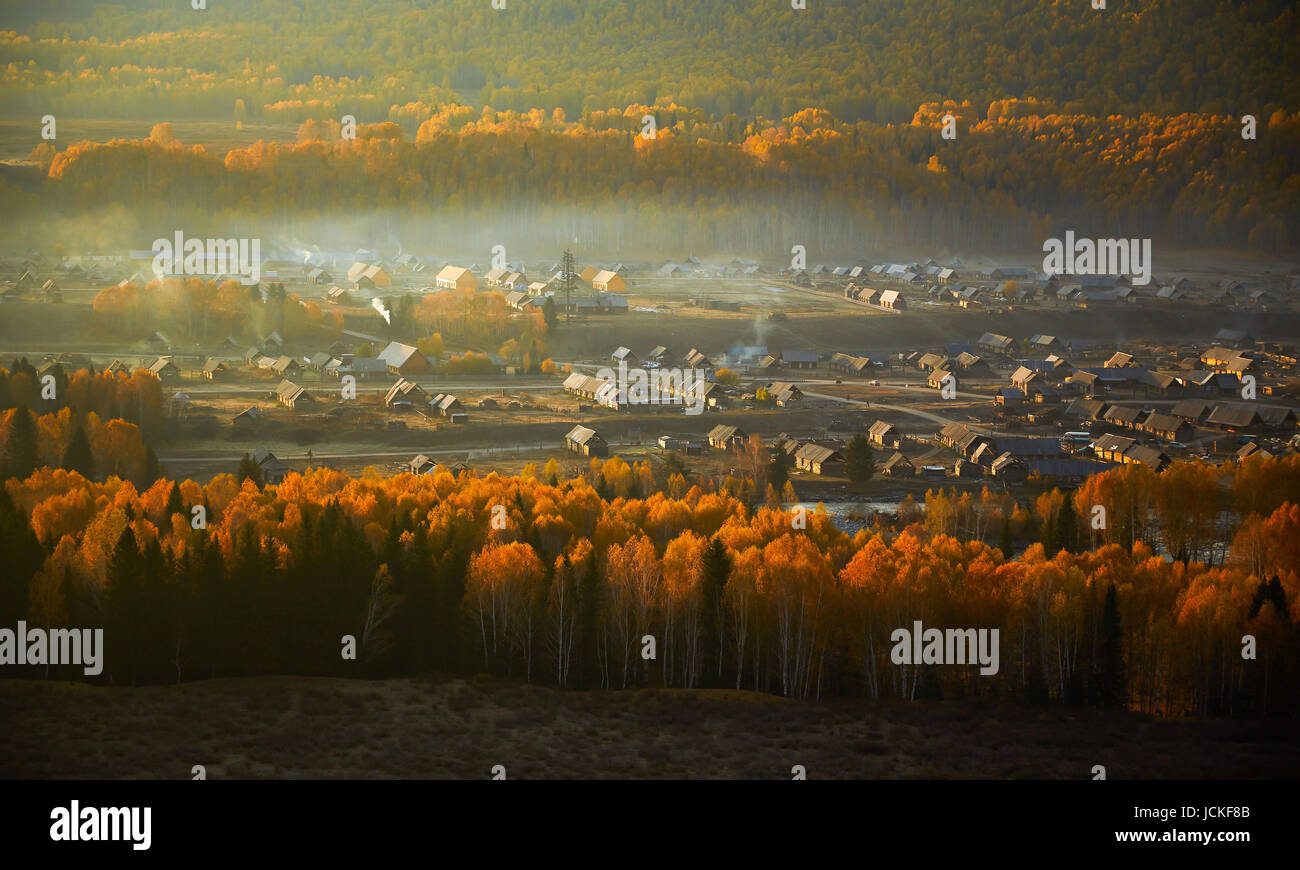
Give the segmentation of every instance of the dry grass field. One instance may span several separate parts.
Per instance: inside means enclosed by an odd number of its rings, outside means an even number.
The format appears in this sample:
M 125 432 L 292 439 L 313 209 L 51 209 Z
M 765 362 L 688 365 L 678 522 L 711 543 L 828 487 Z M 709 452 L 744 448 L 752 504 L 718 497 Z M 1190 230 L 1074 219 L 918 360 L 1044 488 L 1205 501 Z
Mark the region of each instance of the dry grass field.
M 1089 711 L 1039 710 L 976 700 L 873 704 L 864 701 L 798 702 L 748 692 L 660 690 L 571 692 L 489 679 L 464 680 L 432 675 L 424 678 L 376 681 L 290 677 L 224 679 L 161 687 L 121 688 L 37 681 L 0 680 L 0 778 L 189 778 L 192 765 L 204 764 L 209 778 L 488 778 L 493 765 L 505 765 L 509 779 L 622 778 L 783 779 L 795 764 L 805 765 L 809 778 L 1038 778 L 1089 779 L 1092 765 L 1105 764 L 1109 779 L 1275 778 L 1300 776 L 1300 749 L 1287 722 L 1151 720 L 1134 715 Z

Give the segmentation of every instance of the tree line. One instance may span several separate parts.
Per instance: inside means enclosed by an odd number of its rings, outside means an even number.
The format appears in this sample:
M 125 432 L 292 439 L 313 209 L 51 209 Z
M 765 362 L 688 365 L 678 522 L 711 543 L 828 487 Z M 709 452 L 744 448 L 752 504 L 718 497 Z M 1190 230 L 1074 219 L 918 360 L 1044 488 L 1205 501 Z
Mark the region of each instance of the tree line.
M 353 114 L 362 120 L 381 120 L 388 107 L 420 100 L 445 102 L 452 98 L 513 110 L 561 108 L 572 118 L 585 111 L 667 99 L 700 108 L 716 118 L 781 118 L 804 106 L 819 105 L 853 121 L 903 122 L 920 102 L 948 98 L 987 102 L 1008 98 L 1040 97 L 1091 114 L 1204 111 L 1240 114 L 1249 106 L 1296 106 L 1300 85 L 1288 52 L 1300 36 L 1300 24 L 1287 0 L 1131 0 L 1102 11 L 1074 3 L 1008 0 L 993 4 L 940 0 L 863 4 L 854 0 L 819 0 L 800 10 L 769 0 L 732 1 L 721 19 L 711 6 L 666 0 L 574 4 L 565 0 L 532 0 L 503 12 L 472 0 L 340 0 L 305 17 L 299 5 L 281 0 L 248 0 L 239 4 L 212 4 L 198 16 L 185 4 L 158 2 L 137 6 L 65 4 L 13 14 L 10 32 L 0 40 L 0 108 L 11 116 L 137 117 L 267 122 Z
M 1031 703 L 1128 707 L 1156 714 L 1276 714 L 1296 709 L 1300 514 L 1296 482 L 1300 461 L 1292 456 L 1219 472 L 1220 493 L 1234 503 L 1231 546 L 1213 563 L 1166 553 L 1131 525 L 1114 540 L 1089 541 L 1088 511 L 1073 503 L 1101 492 L 1113 514 L 1161 515 L 1155 491 L 1143 495 L 1137 482 L 1049 495 L 1045 503 L 1027 507 L 991 493 L 965 502 L 994 512 L 981 527 L 938 527 L 961 497 L 932 491 L 920 516 L 918 506 L 850 535 L 820 509 L 796 524 L 769 487 L 767 503 L 752 501 L 757 479 L 688 480 L 682 469 L 655 470 L 615 458 L 563 475 L 555 461 L 515 476 L 435 473 L 386 477 L 314 469 L 262 487 L 249 469 L 200 483 L 159 479 L 143 490 L 117 477 L 93 483 L 74 471 L 46 468 L 7 481 L 0 502 L 0 558 L 6 559 L 0 625 L 105 626 L 107 682 L 170 682 L 226 675 L 282 673 L 385 676 L 436 669 L 467 674 L 483 672 L 571 688 L 732 687 L 799 697 L 999 697 Z M 999 629 L 1001 670 L 981 677 L 975 667 L 897 662 L 891 655 L 891 633 L 918 620 L 931 627 Z M 344 635 L 356 640 L 357 660 L 342 657 Z M 1256 657 L 1242 657 L 1244 635 L 1255 638 Z
M 557 244 L 576 231 L 605 247 L 645 244 L 672 250 L 690 237 L 700 248 L 788 251 L 791 233 L 803 232 L 818 251 L 859 250 L 863 240 L 951 247 L 1036 248 L 1068 227 L 1091 226 L 1117 237 L 1147 237 L 1178 246 L 1209 243 L 1278 251 L 1300 242 L 1296 185 L 1287 182 L 1300 174 L 1300 115 L 1279 110 L 1256 117 L 1256 139 L 1244 139 L 1237 115 L 1087 116 L 1036 103 L 1028 115 L 1002 102 L 981 113 L 950 101 L 923 105 L 904 125 L 846 121 L 823 109 L 802 109 L 772 121 L 757 120 L 730 127 L 674 111 L 651 140 L 641 136 L 641 107 L 587 123 L 487 108 L 469 118 L 443 112 L 422 122 L 413 142 L 397 123 L 360 127 L 355 141 L 340 138 L 336 123 L 305 126 L 298 142 L 259 142 L 221 154 L 182 145 L 162 124 L 146 139 L 75 143 L 38 154 L 43 173 L 27 191 L 13 190 L 14 216 L 39 222 L 116 204 L 124 207 L 150 239 L 182 224 L 224 233 L 230 224 L 272 220 L 289 227 L 333 216 L 381 210 L 436 238 L 451 239 L 473 221 L 494 226 L 505 237 Z M 942 139 L 940 119 L 949 112 L 960 118 L 956 141 Z

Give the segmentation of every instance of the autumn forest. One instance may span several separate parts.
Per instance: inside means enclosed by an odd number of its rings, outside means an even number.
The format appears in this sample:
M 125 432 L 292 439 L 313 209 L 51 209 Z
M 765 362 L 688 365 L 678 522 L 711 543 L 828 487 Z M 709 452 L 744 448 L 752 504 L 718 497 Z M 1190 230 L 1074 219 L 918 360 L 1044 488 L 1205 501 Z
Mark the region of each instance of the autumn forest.
M 146 14 L 149 39 L 136 39 L 141 19 L 105 6 L 87 18 L 58 3 L 0 42 L 1 107 L 9 117 L 201 119 L 241 127 L 298 130 L 220 151 L 176 137 L 166 125 L 147 138 L 42 142 L 0 176 L 9 214 L 29 240 L 76 214 L 109 213 L 119 235 L 150 239 L 175 226 L 297 230 L 326 217 L 381 215 L 420 236 L 448 237 L 474 221 L 562 241 L 578 229 L 593 245 L 672 248 L 691 238 L 701 248 L 784 252 L 792 234 L 814 239 L 819 251 L 857 254 L 865 243 L 1024 249 L 1073 225 L 1104 235 L 1153 237 L 1168 244 L 1232 246 L 1276 253 L 1299 241 L 1297 80 L 1283 58 L 1299 34 L 1290 3 L 1150 0 L 1090 16 L 1086 3 L 817 3 L 801 13 L 766 1 L 737 4 L 728 28 L 716 28 L 708 4 L 529 2 L 500 15 L 478 2 L 331 4 L 312 12 L 308 37 L 300 3 L 261 0 L 201 14 L 164 2 Z M 958 120 L 956 141 L 941 139 L 939 119 L 950 111 Z M 455 17 L 435 38 L 421 36 L 437 15 Z M 345 114 L 360 123 L 355 141 L 339 136 Z M 1246 114 L 1258 123 L 1254 139 L 1240 135 Z M 655 118 L 656 137 L 643 137 L 646 116 Z

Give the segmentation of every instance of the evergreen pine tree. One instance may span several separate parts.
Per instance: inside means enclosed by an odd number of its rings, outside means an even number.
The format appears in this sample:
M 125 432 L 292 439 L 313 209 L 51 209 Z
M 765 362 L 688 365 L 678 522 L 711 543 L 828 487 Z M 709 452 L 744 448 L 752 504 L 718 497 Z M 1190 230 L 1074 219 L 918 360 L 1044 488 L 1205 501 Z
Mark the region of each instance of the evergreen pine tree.
M 39 460 L 37 427 L 34 417 L 26 407 L 21 405 L 10 412 L 5 435 L 6 455 L 6 465 L 8 474 L 19 479 L 26 479 L 36 468 Z
M 242 485 L 244 479 L 251 479 L 259 489 L 263 488 L 265 484 L 263 474 L 261 469 L 248 453 L 245 453 L 240 462 L 235 477 L 237 483 Z
M 767 482 L 778 494 L 782 492 L 789 479 L 788 465 L 790 457 L 786 451 L 784 439 L 779 439 L 774 447 L 767 471 Z
M 867 437 L 861 433 L 857 433 L 848 443 L 845 454 L 845 474 L 852 482 L 861 483 L 870 480 L 874 473 L 874 452 Z
M 75 425 L 67 447 L 62 457 L 61 466 L 65 470 L 77 472 L 89 480 L 93 480 L 93 457 L 91 447 L 83 426 L 79 422 Z
M 17 620 L 27 617 L 30 578 L 41 568 L 45 558 L 45 552 L 30 524 L 29 518 L 11 499 L 4 487 L 0 485 L 0 564 L 4 565 L 0 573 L 0 627 L 13 626 Z
M 150 487 L 158 480 L 161 475 L 161 471 L 157 457 L 151 445 L 146 445 L 145 450 L 145 460 L 140 488 L 143 489 Z
M 701 634 L 700 645 L 705 657 L 702 677 L 705 687 L 716 687 L 722 685 L 722 670 L 724 666 L 724 657 L 722 653 L 722 628 L 723 594 L 732 569 L 731 559 L 726 547 L 718 537 L 714 536 L 705 547 L 702 556 L 701 592 L 703 601 L 701 607 Z
M 182 496 L 177 482 L 173 481 L 169 494 L 168 500 L 164 512 L 165 516 L 169 518 L 174 515 L 179 514 L 185 515 L 185 508 Z
M 1053 555 L 1063 549 L 1073 553 L 1077 548 L 1077 516 L 1071 494 L 1066 493 L 1055 523 L 1053 542 L 1053 546 L 1049 555 Z
M 1122 627 L 1116 588 L 1112 582 L 1108 588 L 1103 609 L 1102 624 L 1103 641 L 1101 679 L 1101 702 L 1104 707 L 1125 707 L 1127 703 L 1127 683 L 1124 662 Z

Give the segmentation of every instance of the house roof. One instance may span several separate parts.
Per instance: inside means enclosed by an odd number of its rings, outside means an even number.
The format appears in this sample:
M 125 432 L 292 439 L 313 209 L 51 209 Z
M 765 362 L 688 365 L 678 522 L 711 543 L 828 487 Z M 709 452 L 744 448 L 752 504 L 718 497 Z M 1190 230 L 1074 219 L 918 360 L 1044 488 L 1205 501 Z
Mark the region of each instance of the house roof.
M 894 452 L 891 456 L 884 464 L 883 468 L 887 470 L 899 465 L 904 465 L 910 467 L 915 467 L 905 455 L 900 452 Z
M 1025 384 L 1039 376 L 1037 372 L 1021 364 L 1011 376 L 1012 383 L 1017 384 Z
M 1170 460 L 1168 455 L 1156 448 L 1142 445 L 1135 445 L 1124 452 L 1124 456 L 1129 459 L 1159 468 L 1168 464 Z
M 1277 427 L 1289 422 L 1293 424 L 1296 420 L 1296 412 L 1290 408 L 1274 406 L 1261 405 L 1257 407 L 1257 412 L 1261 420 L 1267 425 Z
M 979 340 L 978 344 L 1004 350 L 1013 346 L 1014 340 L 1008 336 L 985 332 Z
M 738 436 L 743 437 L 744 433 L 737 426 L 719 425 L 711 429 L 708 435 L 708 439 L 712 441 L 729 440 Z
M 1122 454 L 1137 443 L 1135 439 L 1117 434 L 1104 434 L 1093 443 L 1094 451 L 1098 453 L 1105 452 Z
M 810 442 L 801 446 L 795 455 L 807 462 L 824 462 L 832 460 L 843 461 L 845 457 L 837 450 Z
M 581 444 L 585 444 L 592 440 L 602 440 L 593 429 L 579 425 L 575 425 L 566 435 L 566 440 Z
M 292 401 L 300 398 L 309 397 L 304 387 L 285 379 L 276 387 L 276 393 L 281 399 Z
M 391 342 L 376 356 L 389 367 L 399 368 L 407 363 L 414 355 L 418 354 L 418 348 L 397 342 Z
M 1207 419 L 1207 423 L 1236 427 L 1248 427 L 1260 421 L 1258 410 L 1222 404 L 1215 407 Z
M 1143 417 L 1143 413 L 1142 409 L 1135 406 L 1127 406 L 1115 405 L 1106 411 L 1103 418 L 1107 421 L 1123 424 L 1135 424 Z
M 1150 430 L 1158 432 L 1174 432 L 1181 428 L 1189 425 L 1187 421 L 1171 414 L 1156 413 L 1149 416 L 1143 425 Z
M 461 278 L 466 276 L 471 277 L 467 268 L 448 265 L 442 268 L 437 275 L 435 281 L 441 281 L 458 282 Z
M 923 368 L 927 368 L 933 370 L 942 367 L 948 362 L 947 358 L 939 354 L 927 352 L 921 356 L 918 361 L 918 365 Z
M 995 474 L 1010 466 L 1018 464 L 1022 464 L 1018 458 L 1010 452 L 1005 452 L 993 459 L 990 468 Z
M 1134 359 L 1133 355 L 1122 351 L 1113 354 L 1105 363 L 1105 367 L 1123 367 L 1128 366 L 1133 363 Z
M 385 404 L 391 403 L 399 398 L 414 394 L 425 394 L 424 389 L 414 382 L 403 378 L 397 381 L 388 391 L 385 396 Z
M 1212 403 L 1196 400 L 1181 400 L 1174 405 L 1170 413 L 1174 416 L 1191 420 L 1198 420 L 1212 410 Z

